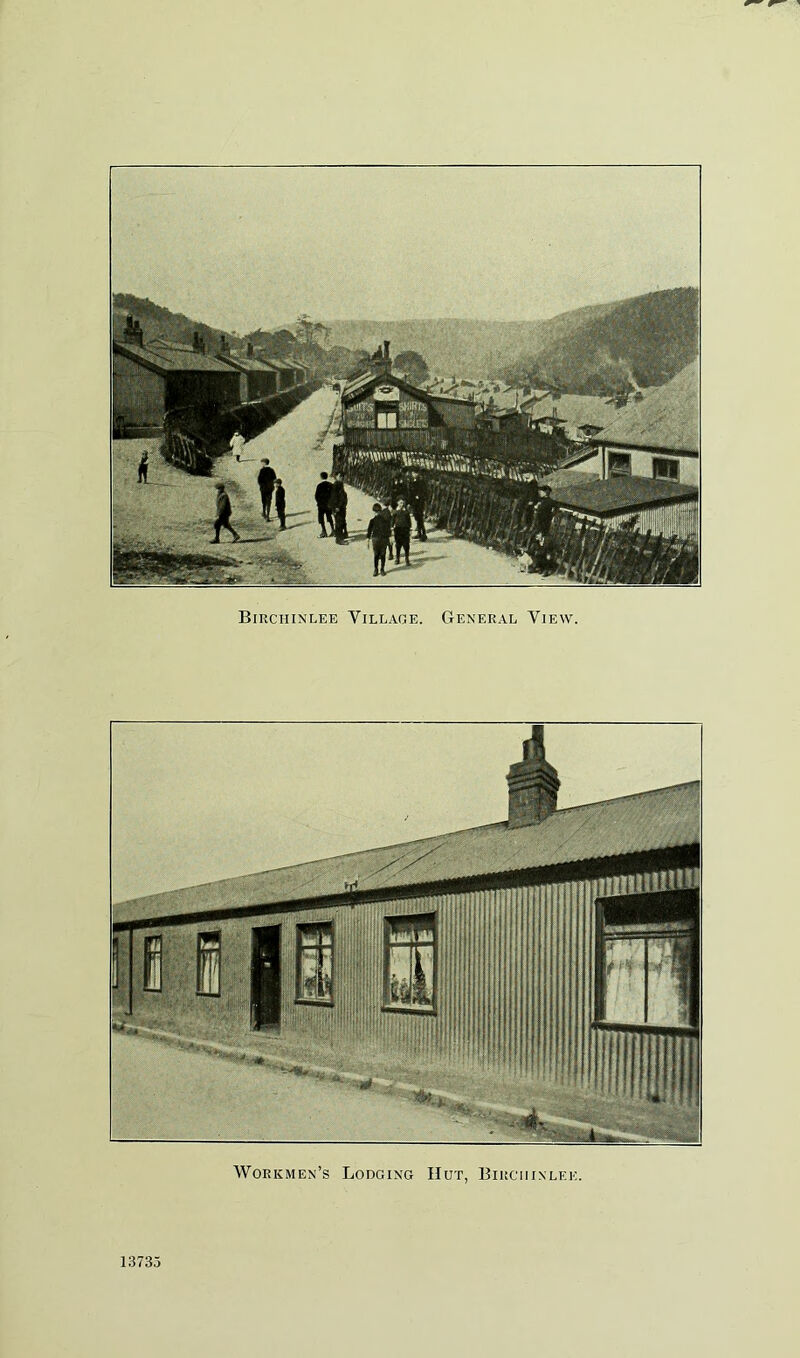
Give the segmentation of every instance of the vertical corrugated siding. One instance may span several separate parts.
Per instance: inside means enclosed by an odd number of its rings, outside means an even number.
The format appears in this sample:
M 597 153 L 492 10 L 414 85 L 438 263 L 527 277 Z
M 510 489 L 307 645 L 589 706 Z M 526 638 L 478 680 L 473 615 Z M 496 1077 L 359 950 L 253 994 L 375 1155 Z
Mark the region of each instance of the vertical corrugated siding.
M 357 902 L 297 911 L 271 911 L 259 917 L 134 930 L 133 1014 L 141 1023 L 177 1023 L 193 1029 L 234 1035 L 250 1029 L 252 930 L 262 925 L 281 925 L 281 1025 L 283 1032 L 327 1045 L 369 1050 L 421 1063 L 445 1063 L 589 1089 L 624 1098 L 656 1097 L 671 1104 L 695 1104 L 699 1087 L 699 1045 L 697 1036 L 595 1028 L 595 904 L 598 897 L 698 886 L 698 869 L 684 868 L 530 886 L 514 886 L 425 894 L 397 901 Z M 383 1011 L 384 918 L 429 913 L 437 914 L 437 1014 Z M 299 923 L 334 922 L 333 1007 L 296 1004 L 296 936 Z M 197 933 L 207 928 L 221 931 L 221 996 L 217 998 L 195 995 Z M 143 994 L 143 938 L 150 932 L 162 932 L 162 993 Z M 123 930 L 120 939 L 118 1004 L 123 1001 L 127 964 Z

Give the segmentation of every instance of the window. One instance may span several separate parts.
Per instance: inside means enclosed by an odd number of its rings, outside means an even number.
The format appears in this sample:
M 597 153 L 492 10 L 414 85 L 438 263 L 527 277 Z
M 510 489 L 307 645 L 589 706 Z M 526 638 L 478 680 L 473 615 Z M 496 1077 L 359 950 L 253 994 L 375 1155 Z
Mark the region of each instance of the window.
M 662 479 L 675 481 L 679 481 L 679 463 L 678 459 L 661 458 L 654 457 L 652 465 L 652 474 L 654 479 Z
M 298 977 L 297 1000 L 303 1002 L 332 1004 L 332 977 L 333 933 L 331 923 L 303 925 L 298 927 Z
M 608 457 L 608 475 L 612 476 L 631 475 L 631 455 L 626 453 L 613 452 L 609 452 Z
M 383 408 L 376 406 L 376 427 L 379 429 L 397 429 L 398 425 L 398 410 L 391 408 Z
M 597 945 L 597 1021 L 614 1025 L 665 1028 L 696 1028 L 698 1021 L 698 896 L 696 891 L 679 891 L 600 900 L 597 904 L 598 916 Z
M 118 954 L 119 950 L 118 945 L 119 941 L 117 937 L 112 938 L 111 967 L 111 984 L 113 988 L 118 988 Z
M 435 1001 L 435 915 L 390 919 L 386 920 L 386 980 L 385 1001 L 386 1007 L 393 1008 L 433 1011 Z
M 161 936 L 146 936 L 144 942 L 144 990 L 161 991 Z
M 198 938 L 198 952 L 197 993 L 207 995 L 220 995 L 220 933 L 214 933 L 199 933 Z

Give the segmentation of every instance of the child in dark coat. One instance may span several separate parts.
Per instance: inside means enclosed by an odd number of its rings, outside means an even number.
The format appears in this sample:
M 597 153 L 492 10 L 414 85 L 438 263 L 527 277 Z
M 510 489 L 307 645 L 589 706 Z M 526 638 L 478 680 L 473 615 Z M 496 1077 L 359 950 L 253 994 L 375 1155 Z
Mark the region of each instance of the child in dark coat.
M 373 516 L 367 527 L 367 539 L 372 545 L 374 560 L 373 576 L 385 575 L 386 554 L 390 539 L 390 522 L 379 503 L 374 503 L 373 508 Z
M 401 498 L 398 502 L 398 506 L 394 514 L 394 537 L 396 561 L 399 566 L 401 562 L 401 553 L 404 554 L 406 566 L 410 564 L 409 559 L 411 528 L 411 516 L 406 505 L 405 500 Z
M 277 479 L 275 485 L 275 494 L 274 499 L 276 512 L 280 523 L 280 529 L 283 530 L 286 526 L 286 514 L 285 510 L 286 502 L 286 493 L 281 479 Z

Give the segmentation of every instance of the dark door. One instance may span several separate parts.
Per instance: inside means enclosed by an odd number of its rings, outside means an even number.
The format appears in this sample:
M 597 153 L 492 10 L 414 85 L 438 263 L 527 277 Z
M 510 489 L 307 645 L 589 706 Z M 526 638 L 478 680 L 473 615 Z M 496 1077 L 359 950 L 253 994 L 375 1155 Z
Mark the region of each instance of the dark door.
M 255 930 L 253 990 L 254 1016 L 254 1026 L 259 1029 L 278 1026 L 280 1021 L 280 925 Z

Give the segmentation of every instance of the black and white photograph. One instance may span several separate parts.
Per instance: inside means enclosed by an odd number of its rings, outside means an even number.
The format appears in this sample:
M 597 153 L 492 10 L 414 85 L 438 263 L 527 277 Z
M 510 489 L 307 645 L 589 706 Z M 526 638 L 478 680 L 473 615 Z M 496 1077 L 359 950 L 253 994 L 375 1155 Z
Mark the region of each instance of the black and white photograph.
M 111 1136 L 115 1140 L 268 1142 L 698 1144 L 700 1135 L 701 916 L 700 912 L 701 728 L 695 724 L 116 722 L 111 726 Z
M 112 583 L 126 586 L 278 586 L 691 585 L 699 583 L 700 166 L 636 165 L 115 166 L 110 175 Z

